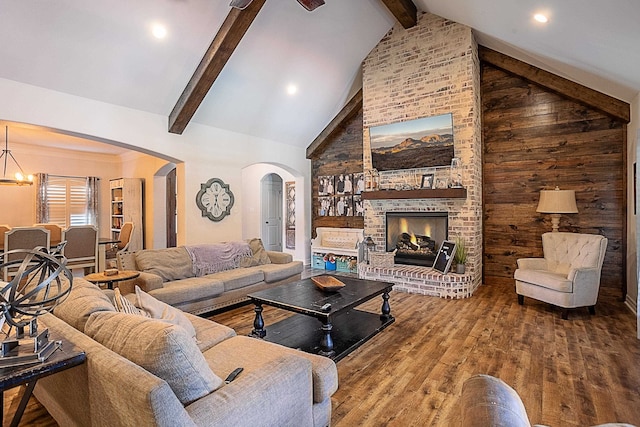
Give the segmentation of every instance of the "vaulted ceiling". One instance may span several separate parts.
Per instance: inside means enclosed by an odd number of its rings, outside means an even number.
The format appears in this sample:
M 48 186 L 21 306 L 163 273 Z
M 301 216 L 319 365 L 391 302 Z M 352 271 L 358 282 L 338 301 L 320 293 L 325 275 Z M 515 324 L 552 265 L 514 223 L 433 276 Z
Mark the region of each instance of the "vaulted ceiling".
M 168 129 L 171 115 L 200 62 L 232 10 L 228 0 L 151 0 L 92 2 L 78 0 L 34 1 L 0 0 L 0 77 L 54 90 L 166 116 Z M 359 74 L 361 63 L 368 53 L 398 20 L 405 24 L 408 0 L 326 0 L 326 4 L 309 13 L 294 0 L 268 0 L 261 8 L 199 104 L 190 121 L 303 147 L 308 146 L 360 87 Z M 544 2 L 504 0 L 413 0 L 419 12 L 430 12 L 472 27 L 479 43 L 623 100 L 630 101 L 640 92 L 640 27 L 636 22 L 640 12 L 640 3 L 635 0 L 548 0 Z M 541 11 L 547 13 L 550 22 L 543 26 L 532 21 L 532 14 Z M 153 24 L 164 24 L 167 34 L 159 40 L 152 35 Z M 287 90 L 294 85 L 297 91 L 292 96 Z M 189 135 L 188 119 L 182 135 Z M 11 133 L 20 139 L 20 130 Z

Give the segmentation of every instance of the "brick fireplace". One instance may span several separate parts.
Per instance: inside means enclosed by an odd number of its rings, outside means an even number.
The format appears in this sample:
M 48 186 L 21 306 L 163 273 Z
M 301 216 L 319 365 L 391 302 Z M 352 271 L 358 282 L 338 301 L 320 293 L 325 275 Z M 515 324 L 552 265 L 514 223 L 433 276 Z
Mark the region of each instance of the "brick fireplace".
M 481 282 L 482 216 L 482 182 L 480 82 L 477 46 L 470 28 L 431 14 L 422 14 L 416 27 L 406 30 L 397 24 L 375 47 L 363 63 L 363 159 L 365 171 L 372 167 L 369 142 L 369 127 L 449 113 L 453 114 L 455 156 L 462 160 L 462 181 L 466 191 L 465 197 L 449 197 L 445 193 L 424 197 L 415 197 L 415 193 L 408 191 L 405 199 L 400 191 L 388 199 L 383 196 L 365 202 L 364 235 L 372 237 L 378 250 L 386 250 L 386 220 L 388 212 L 421 212 L 428 213 L 445 212 L 447 216 L 447 237 L 451 240 L 457 237 L 464 238 L 469 254 L 464 275 L 449 274 L 443 275 L 426 267 L 397 265 L 381 268 L 361 265 L 359 272 L 360 277 L 394 282 L 396 290 L 454 298 L 469 297 Z M 436 178 L 449 179 L 450 167 L 438 167 L 380 172 L 380 189 L 415 188 L 421 174 L 433 173 Z

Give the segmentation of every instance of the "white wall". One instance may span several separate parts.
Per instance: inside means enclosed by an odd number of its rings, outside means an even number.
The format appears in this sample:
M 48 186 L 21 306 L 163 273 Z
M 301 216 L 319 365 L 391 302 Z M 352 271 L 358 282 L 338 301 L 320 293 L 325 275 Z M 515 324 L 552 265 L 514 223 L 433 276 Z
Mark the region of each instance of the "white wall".
M 79 134 L 158 155 L 178 165 L 178 213 L 180 220 L 178 227 L 178 244 L 227 241 L 243 238 L 242 215 L 244 203 L 255 203 L 255 200 L 245 200 L 242 196 L 242 169 L 249 165 L 257 163 L 270 163 L 282 165 L 302 176 L 308 177 L 310 166 L 304 149 L 250 136 L 192 123 L 188 126 L 183 135 L 170 134 L 167 130 L 167 117 L 86 99 L 0 78 L 0 120 L 28 123 Z M 202 216 L 195 203 L 195 196 L 201 184 L 215 176 L 229 184 L 236 197 L 236 202 L 230 216 L 217 224 Z M 310 222 L 310 213 L 305 212 L 305 223 Z M 152 178 L 147 184 L 152 184 Z
M 627 163 L 628 169 L 628 230 L 627 234 L 628 238 L 627 243 L 627 293 L 626 304 L 637 314 L 637 330 L 638 338 L 640 338 L 640 312 L 638 312 L 638 305 L 640 305 L 639 292 L 640 284 L 638 280 L 640 276 L 638 269 L 639 264 L 638 257 L 640 250 L 640 242 L 638 238 L 637 232 L 640 228 L 640 194 L 637 194 L 640 190 L 640 164 L 638 164 L 640 144 L 640 94 L 631 102 L 631 120 L 627 129 L 628 145 L 628 159 Z M 633 169 L 634 162 L 636 165 L 636 181 L 634 182 Z M 636 213 L 634 216 L 634 203 L 636 207 Z M 634 192 L 634 184 L 636 189 L 636 195 Z
M 306 183 L 310 181 L 310 166 L 305 176 L 283 165 L 260 163 L 245 167 L 242 172 L 242 199 L 255 201 L 255 203 L 245 204 L 242 213 L 243 221 L 242 238 L 246 239 L 261 236 L 261 179 L 267 175 L 274 173 L 280 176 L 284 183 L 288 181 L 296 181 L 296 231 L 295 250 L 287 249 L 283 243 L 283 251 L 292 254 L 294 259 L 304 261 L 306 265 L 310 263 L 310 238 L 311 234 L 310 217 L 305 207 L 310 205 L 310 195 Z M 286 205 L 286 196 L 283 188 L 283 212 L 287 212 Z M 285 230 L 283 226 L 283 242 L 286 242 Z

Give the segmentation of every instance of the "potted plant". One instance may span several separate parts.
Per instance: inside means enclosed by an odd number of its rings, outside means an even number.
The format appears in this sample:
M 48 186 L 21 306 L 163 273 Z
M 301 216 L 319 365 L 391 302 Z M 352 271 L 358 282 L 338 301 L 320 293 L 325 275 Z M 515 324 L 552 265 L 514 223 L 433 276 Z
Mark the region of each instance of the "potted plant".
M 460 237 L 455 238 L 456 247 L 456 251 L 454 256 L 454 260 L 456 263 L 456 274 L 465 274 L 465 265 L 467 258 L 468 253 L 466 248 L 464 239 Z

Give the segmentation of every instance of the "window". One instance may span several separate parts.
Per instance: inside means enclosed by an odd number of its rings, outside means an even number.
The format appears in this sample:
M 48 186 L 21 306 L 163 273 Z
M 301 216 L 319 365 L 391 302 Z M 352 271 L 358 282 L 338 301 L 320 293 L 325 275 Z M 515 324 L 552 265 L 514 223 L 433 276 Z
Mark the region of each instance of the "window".
M 55 223 L 65 228 L 70 226 L 83 225 L 97 225 L 97 212 L 94 201 L 98 198 L 93 194 L 97 187 L 97 179 L 89 177 L 76 177 L 49 175 L 44 175 L 40 187 L 41 201 L 43 205 L 39 210 L 42 214 L 37 218 L 37 222 Z

